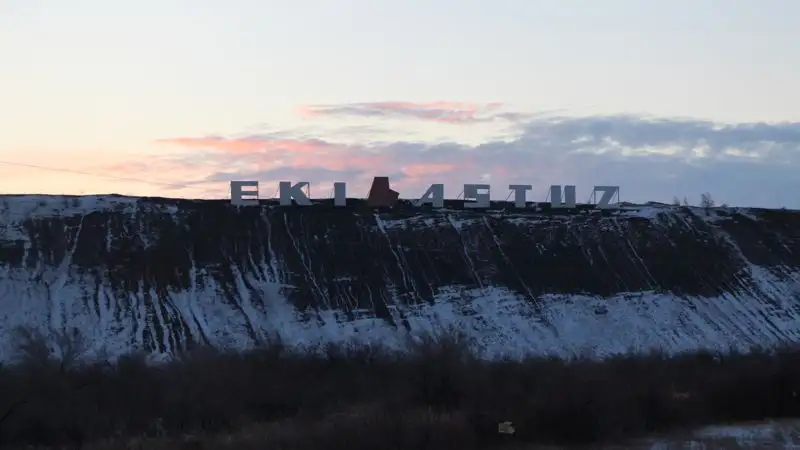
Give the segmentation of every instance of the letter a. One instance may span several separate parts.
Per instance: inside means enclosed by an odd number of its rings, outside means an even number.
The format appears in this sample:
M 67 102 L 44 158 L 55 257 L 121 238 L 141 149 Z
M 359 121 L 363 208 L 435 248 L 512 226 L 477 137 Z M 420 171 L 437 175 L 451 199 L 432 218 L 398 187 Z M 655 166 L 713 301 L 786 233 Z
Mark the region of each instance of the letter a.
M 388 177 L 374 177 L 368 196 L 367 201 L 368 206 L 373 207 L 391 207 L 395 205 L 399 197 L 399 193 L 391 189 L 389 179 Z
M 414 202 L 414 206 L 421 206 L 427 204 L 431 204 L 435 208 L 442 208 L 444 205 L 444 184 L 432 184 L 419 199 Z

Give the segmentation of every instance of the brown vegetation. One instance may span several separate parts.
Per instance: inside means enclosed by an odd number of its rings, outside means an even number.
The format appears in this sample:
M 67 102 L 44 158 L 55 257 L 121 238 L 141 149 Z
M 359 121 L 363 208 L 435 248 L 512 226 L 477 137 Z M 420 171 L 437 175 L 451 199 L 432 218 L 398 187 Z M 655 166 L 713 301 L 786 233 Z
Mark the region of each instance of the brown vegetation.
M 778 351 L 720 355 L 699 353 L 670 358 L 660 354 L 619 357 L 602 362 L 580 359 L 567 362 L 553 358 L 533 358 L 522 361 L 484 361 L 475 357 L 457 334 L 424 340 L 402 355 L 377 347 L 329 347 L 321 354 L 290 352 L 277 342 L 244 354 L 197 348 L 169 363 L 149 366 L 141 356 L 127 356 L 114 363 L 79 363 L 75 334 L 63 333 L 59 345 L 71 349 L 56 356 L 39 333 L 18 332 L 22 353 L 21 363 L 0 368 L 0 444 L 12 447 L 28 445 L 78 447 L 91 441 L 94 449 L 139 448 L 265 448 L 309 450 L 316 449 L 469 449 L 528 443 L 582 443 L 610 441 L 705 424 L 800 415 L 800 350 L 791 348 Z M 514 434 L 498 433 L 498 423 L 512 422 Z

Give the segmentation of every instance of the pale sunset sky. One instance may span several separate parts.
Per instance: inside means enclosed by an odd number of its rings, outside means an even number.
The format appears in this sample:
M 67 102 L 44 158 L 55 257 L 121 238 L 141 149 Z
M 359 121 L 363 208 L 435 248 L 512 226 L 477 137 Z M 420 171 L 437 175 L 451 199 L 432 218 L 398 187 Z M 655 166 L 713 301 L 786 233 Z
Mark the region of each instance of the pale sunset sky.
M 274 196 L 278 181 L 311 181 L 313 197 L 327 197 L 333 181 L 348 181 L 349 197 L 365 197 L 372 176 L 388 175 L 403 198 L 419 196 L 431 182 L 445 182 L 447 197 L 457 197 L 464 183 L 488 182 L 494 198 L 506 198 L 509 183 L 534 184 L 528 200 L 544 200 L 549 184 L 576 184 L 580 201 L 587 200 L 593 185 L 620 185 L 622 201 L 671 201 L 675 197 L 697 203 L 703 191 L 730 205 L 800 208 L 800 0 L 226 0 L 0 0 L 0 193 L 90 194 L 105 193 L 201 198 L 227 198 L 229 180 L 260 180 L 262 197 Z

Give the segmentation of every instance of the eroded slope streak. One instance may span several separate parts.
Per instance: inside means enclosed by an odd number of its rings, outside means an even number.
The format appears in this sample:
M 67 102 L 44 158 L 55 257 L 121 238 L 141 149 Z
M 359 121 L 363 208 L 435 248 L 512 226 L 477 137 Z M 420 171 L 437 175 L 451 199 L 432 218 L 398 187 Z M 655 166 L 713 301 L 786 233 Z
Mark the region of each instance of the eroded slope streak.
M 245 347 L 276 332 L 294 345 L 346 339 L 381 339 L 384 343 L 398 341 L 409 331 L 455 326 L 466 331 L 491 353 L 600 353 L 659 347 L 670 350 L 737 345 L 771 345 L 800 338 L 797 269 L 800 263 L 800 213 L 774 210 L 698 209 L 661 206 L 631 207 L 615 213 L 525 211 L 496 209 L 478 212 L 452 207 L 427 211 L 401 207 L 392 211 L 374 211 L 362 205 L 340 210 L 324 204 L 309 208 L 272 206 L 236 208 L 226 202 L 113 197 L 6 196 L 0 206 L 0 332 L 25 323 L 54 329 L 79 325 L 99 348 L 116 353 L 140 347 L 164 354 L 198 341 Z

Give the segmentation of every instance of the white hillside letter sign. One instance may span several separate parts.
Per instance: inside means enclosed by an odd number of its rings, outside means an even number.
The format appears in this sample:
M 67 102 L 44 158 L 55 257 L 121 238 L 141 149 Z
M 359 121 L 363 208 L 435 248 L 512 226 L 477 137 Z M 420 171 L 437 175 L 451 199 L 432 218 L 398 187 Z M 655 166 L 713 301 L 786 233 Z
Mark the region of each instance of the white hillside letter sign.
M 334 182 L 333 186 L 334 192 L 334 206 L 339 207 L 346 207 L 346 182 Z
M 563 187 L 563 201 L 562 198 L 562 185 L 552 185 L 550 189 L 551 204 L 551 208 L 575 208 L 577 203 L 576 200 L 576 187 L 573 185 L 567 185 Z
M 259 185 L 258 181 L 231 181 L 230 186 L 231 204 L 238 206 L 257 206 L 259 203 L 258 194 L 259 196 L 258 189 Z M 244 187 L 254 187 L 254 190 L 245 190 Z
M 435 208 L 442 208 L 444 205 L 444 184 L 432 184 L 419 199 L 414 202 L 414 206 L 421 206 L 427 204 L 431 204 Z
M 279 191 L 280 205 L 285 206 L 293 205 L 292 204 L 293 199 L 297 205 L 306 206 L 310 206 L 313 204 L 303 191 L 303 188 L 311 184 L 308 182 L 299 182 L 293 185 L 291 182 L 285 181 L 281 181 L 279 184 Z
M 464 208 L 489 208 L 490 204 L 490 185 L 486 184 L 464 184 L 464 200 L 465 198 Z
M 515 208 L 526 208 L 527 204 L 527 200 L 526 195 L 528 190 L 532 190 L 532 185 L 519 185 L 513 184 L 508 186 L 509 190 L 514 191 L 514 204 Z
M 619 186 L 595 186 L 593 192 L 595 195 L 599 192 L 603 194 L 597 202 L 596 208 L 601 209 L 608 209 L 616 207 L 610 204 L 614 197 L 618 195 L 619 191 Z

